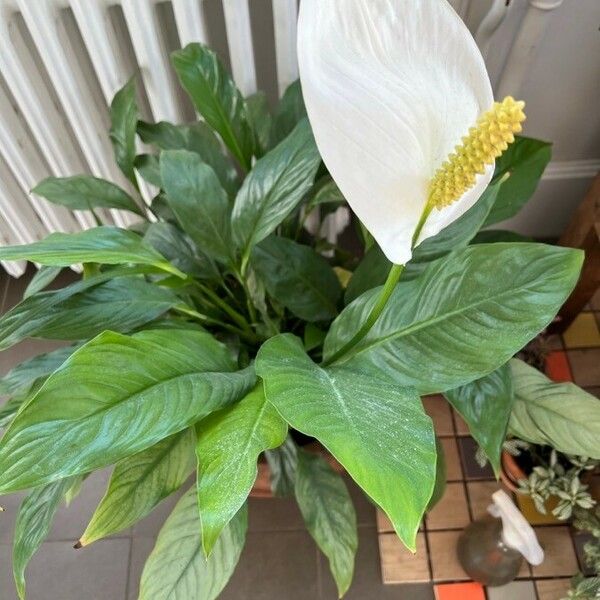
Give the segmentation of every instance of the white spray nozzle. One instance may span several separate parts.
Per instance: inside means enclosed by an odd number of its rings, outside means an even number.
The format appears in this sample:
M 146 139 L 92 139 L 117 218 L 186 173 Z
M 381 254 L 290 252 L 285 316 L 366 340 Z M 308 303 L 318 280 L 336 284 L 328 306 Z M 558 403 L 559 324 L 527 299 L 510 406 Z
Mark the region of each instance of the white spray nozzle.
M 501 518 L 503 526 L 502 535 L 502 539 L 505 544 L 521 553 L 530 564 L 535 565 L 541 564 L 544 559 L 544 553 L 538 541 L 534 530 L 504 491 L 499 490 L 492 495 L 493 504 L 488 507 L 488 511 L 491 515 Z

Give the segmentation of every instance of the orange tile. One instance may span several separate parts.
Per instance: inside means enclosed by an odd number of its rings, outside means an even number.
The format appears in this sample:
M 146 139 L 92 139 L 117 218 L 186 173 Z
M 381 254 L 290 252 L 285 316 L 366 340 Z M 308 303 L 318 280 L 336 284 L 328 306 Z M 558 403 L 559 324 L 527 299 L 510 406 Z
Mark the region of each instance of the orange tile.
M 568 526 L 556 526 L 552 527 L 538 527 L 534 529 L 545 554 L 543 563 L 538 566 L 532 566 L 532 573 L 535 578 L 546 577 L 573 576 L 578 570 L 578 565 L 573 544 Z
M 467 583 L 441 584 L 435 586 L 435 596 L 436 600 L 485 600 L 485 593 L 481 584 L 473 582 L 469 582 Z
M 546 359 L 546 375 L 555 382 L 568 382 L 573 380 L 566 352 L 562 351 L 554 351 L 549 353 Z
M 569 327 L 563 334 L 563 339 L 567 348 L 597 347 L 600 346 L 600 332 L 594 314 L 590 312 L 581 312 L 574 320 Z
M 571 586 L 570 579 L 552 579 L 550 580 L 536 581 L 536 586 L 539 600 L 562 600 L 566 597 L 567 593 Z
M 423 401 L 424 409 L 431 418 L 433 422 L 435 431 L 438 436 L 453 436 L 454 432 L 450 406 L 443 396 L 439 395 L 426 396 L 422 398 Z
M 529 523 L 533 525 L 552 525 L 562 523 L 550 512 L 557 506 L 557 501 L 556 497 L 552 497 L 545 503 L 546 510 L 546 514 L 539 513 L 531 499 L 528 495 L 516 493 L 516 497 L 517 505 Z
M 410 582 L 430 582 L 430 577 L 427 552 L 424 533 L 418 533 L 416 543 L 416 553 L 414 554 L 404 546 L 395 533 L 383 533 L 378 535 L 379 543 L 382 578 L 384 584 L 394 584 Z
M 459 481 L 463 479 L 463 474 L 459 455 L 456 440 L 455 438 L 440 438 L 440 444 L 443 446 L 446 467 L 447 481 Z
M 455 531 L 431 531 L 427 533 L 429 542 L 430 556 L 434 580 L 439 581 L 448 580 L 453 581 L 470 579 L 464 571 L 458 559 L 456 549 L 458 539 L 463 531 L 457 530 Z
M 462 529 L 470 523 L 470 519 L 468 509 L 463 483 L 448 483 L 446 489 L 442 498 L 426 516 L 427 530 L 452 529 Z

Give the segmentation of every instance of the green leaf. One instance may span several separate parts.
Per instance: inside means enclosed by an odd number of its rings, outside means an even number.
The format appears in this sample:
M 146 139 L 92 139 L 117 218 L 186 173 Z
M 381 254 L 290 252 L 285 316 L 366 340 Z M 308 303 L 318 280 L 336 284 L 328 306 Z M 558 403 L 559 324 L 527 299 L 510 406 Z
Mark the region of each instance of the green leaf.
M 270 114 L 267 99 L 264 92 L 258 92 L 246 98 L 247 112 L 247 117 L 255 137 L 255 146 L 257 157 L 261 156 L 269 150 L 272 124 L 272 118 Z
M 264 455 L 268 463 L 270 469 L 271 489 L 274 496 L 279 497 L 291 496 L 294 492 L 297 463 L 297 448 L 291 436 L 289 434 L 282 445 L 277 448 L 265 451 Z
M 431 511 L 436 504 L 441 500 L 445 492 L 447 480 L 447 470 L 444 449 L 438 438 L 436 436 L 436 452 L 437 456 L 436 463 L 436 472 L 435 483 L 432 495 L 427 506 L 427 512 Z
M 285 139 L 302 119 L 307 116 L 306 110 L 303 99 L 300 81 L 299 79 L 288 86 L 276 109 L 273 124 L 272 132 L 271 147 L 275 146 Z
M 129 263 L 150 265 L 184 278 L 185 276 L 148 245 L 136 233 L 110 226 L 103 226 L 71 234 L 53 233 L 43 240 L 29 244 L 0 248 L 0 260 L 27 260 L 47 265 L 64 267 L 79 263 L 124 264 Z
M 446 258 L 431 263 L 418 279 L 398 284 L 374 327 L 342 360 L 359 364 L 371 362 L 393 372 L 399 385 L 415 386 L 421 395 L 447 391 L 481 377 L 502 365 L 550 322 L 573 288 L 578 278 L 583 256 L 581 251 L 537 244 L 481 244 L 454 252 Z M 362 296 L 345 309 L 333 323 L 324 344 L 324 356 L 327 360 L 352 337 L 367 317 L 379 293 L 379 288 Z
M 539 140 L 518 136 L 514 141 L 496 162 L 496 175 L 510 173 L 509 179 L 502 184 L 494 205 L 485 222 L 485 227 L 507 219 L 517 214 L 524 205 L 534 193 L 545 169 L 551 159 L 552 147 L 550 143 Z
M 162 150 L 188 150 L 196 153 L 214 170 L 222 184 L 230 196 L 234 196 L 238 188 L 238 175 L 230 160 L 224 154 L 220 143 L 217 137 L 207 124 L 203 122 L 198 122 L 188 125 L 176 125 L 166 122 L 160 122 L 155 124 L 138 121 L 138 134 L 145 143 L 153 144 Z
M 105 494 L 97 508 L 80 540 L 80 544 L 84 546 L 130 527 L 148 514 L 165 498 L 181 487 L 195 468 L 193 429 L 190 428 L 164 439 L 145 450 L 120 461 L 116 465 Z
M 410 549 L 415 549 L 416 533 L 433 489 L 435 477 L 435 440 L 432 424 L 414 390 L 401 387 L 395 377 L 384 371 L 365 364 L 363 368 L 335 367 L 324 369 L 315 364 L 306 354 L 299 339 L 289 334 L 272 337 L 259 350 L 256 363 L 257 374 L 263 379 L 266 397 L 292 427 L 319 440 L 345 468 L 352 477 L 389 516 L 399 536 Z
M 41 182 L 31 191 L 53 203 L 61 205 L 73 210 L 89 210 L 95 208 L 111 208 L 131 211 L 139 215 L 144 216 L 143 212 L 130 195 L 117 185 L 106 180 L 87 175 L 79 175 L 68 177 L 48 177 Z
M 265 450 L 277 447 L 284 442 L 287 432 L 287 426 L 275 409 L 266 399 L 260 384 L 239 402 L 213 414 L 196 425 L 197 438 L 196 453 L 198 461 L 197 491 L 202 531 L 202 543 L 205 554 L 209 556 L 224 528 L 244 504 L 257 476 L 257 461 L 260 454 Z
M 226 146 L 237 159 L 244 170 L 248 171 L 251 166 L 251 160 L 254 150 L 254 136 L 247 119 L 247 110 L 245 102 L 231 77 L 222 66 L 215 52 L 200 43 L 191 43 L 184 48 L 171 54 L 172 63 L 182 85 L 189 95 L 198 111 L 212 128 L 218 132 Z
M 181 226 L 191 238 L 201 251 L 224 263 L 231 262 L 232 250 L 230 215 L 230 208 L 227 196 L 212 168 L 204 163 L 197 154 L 183 150 L 163 151 L 160 158 L 161 177 L 169 205 L 175 214 Z
M 153 185 L 159 188 L 163 187 L 161 182 L 159 159 L 156 155 L 148 154 L 142 154 L 137 156 L 136 157 L 134 163 L 136 169 L 144 180 Z
M 513 377 L 515 399 L 509 423 L 509 434 L 532 443 L 551 446 L 560 452 L 600 459 L 600 400 L 572 383 L 554 383 L 536 369 L 517 359 L 512 359 L 510 363 Z
M 272 297 L 290 310 L 295 315 L 310 322 L 331 319 L 337 315 L 337 304 L 342 292 L 337 276 L 326 260 L 311 248 L 282 237 L 270 236 L 253 249 L 251 261 L 254 268 L 265 284 L 267 291 Z
M 172 434 L 182 430 L 213 412 L 238 400 L 254 385 L 255 377 L 252 368 L 235 373 L 236 366 L 227 348 L 204 332 L 177 330 L 141 331 L 130 337 L 106 331 L 79 349 L 49 378 L 41 389 L 18 414 L 0 442 L 0 493 L 36 486 L 68 476 L 86 472 L 108 465 L 147 448 Z
M 353 579 L 355 556 L 358 544 L 356 513 L 346 486 L 340 475 L 335 472 L 323 457 L 302 451 L 298 455 L 298 464 L 295 488 L 296 498 L 308 530 L 321 550 L 328 559 L 331 572 L 336 582 L 340 599 L 347 591 Z
M 346 304 L 350 304 L 354 300 L 364 293 L 373 288 L 384 284 L 392 265 L 383 253 L 377 244 L 374 244 L 366 253 L 354 272 L 346 289 L 344 300 Z
M 43 290 L 55 280 L 62 271 L 62 267 L 57 267 L 41 266 L 39 268 L 30 281 L 23 294 L 23 300 Z
M 0 394 L 11 395 L 25 392 L 40 378 L 46 377 L 59 368 L 74 351 L 77 346 L 69 346 L 36 356 L 17 365 L 3 377 L 0 380 Z
M 501 454 L 513 403 L 514 395 L 510 365 L 506 363 L 496 370 L 481 378 L 457 388 L 445 392 L 445 397 L 460 414 L 466 422 L 472 435 L 483 450 L 488 458 L 497 476 L 499 475 Z
M 136 154 L 135 145 L 135 139 L 137 123 L 139 116 L 138 108 L 136 102 L 136 95 L 135 82 L 133 78 L 115 94 L 110 107 L 111 128 L 109 133 L 116 161 L 120 169 L 133 185 L 137 186 L 134 170 L 134 162 Z
M 478 233 L 471 241 L 472 244 L 506 242 L 517 243 L 519 242 L 526 243 L 535 242 L 533 238 L 521 235 L 512 231 L 496 230 L 483 230 Z
M 321 186 L 317 192 L 307 205 L 307 211 L 309 212 L 315 207 L 328 204 L 336 206 L 342 205 L 346 203 L 346 200 L 336 184 L 332 179 Z
M 79 281 L 53 292 L 40 293 L 30 297 L 18 304 L 0 318 L 0 350 L 6 349 L 27 337 L 31 336 L 32 332 L 36 331 L 39 325 L 45 323 L 49 315 L 55 311 L 55 307 L 66 301 L 75 295 L 81 293 L 107 281 L 123 276 L 131 276 L 154 270 L 147 267 L 118 267 Z
M 63 302 L 57 303 L 34 323 L 29 323 L 28 336 L 47 339 L 64 340 L 80 340 L 92 338 L 106 329 L 123 333 L 131 331 L 155 319 L 182 301 L 169 290 L 147 282 L 140 278 L 128 277 L 121 277 L 101 284 L 93 288 L 72 296 Z M 44 294 L 55 294 L 58 292 L 47 292 Z
M 25 600 L 25 572 L 27 565 L 48 534 L 55 514 L 59 504 L 73 482 L 73 478 L 66 478 L 48 485 L 34 488 L 23 501 L 19 509 L 16 521 L 13 544 L 13 572 L 19 598 Z
M 246 178 L 236 198 L 232 216 L 232 224 L 234 240 L 244 256 L 249 254 L 250 249 L 269 235 L 297 205 L 311 186 L 320 162 L 320 158 L 308 120 L 304 119 L 285 140 L 259 160 Z
M 245 540 L 247 525 L 247 509 L 245 505 L 224 530 L 216 544 L 211 555 L 207 559 L 203 553 L 201 543 L 201 525 L 199 517 L 195 490 L 191 488 L 180 500 L 160 531 L 155 546 L 146 563 L 141 579 L 139 600 L 213 600 L 217 598 L 229 580 L 238 562 Z

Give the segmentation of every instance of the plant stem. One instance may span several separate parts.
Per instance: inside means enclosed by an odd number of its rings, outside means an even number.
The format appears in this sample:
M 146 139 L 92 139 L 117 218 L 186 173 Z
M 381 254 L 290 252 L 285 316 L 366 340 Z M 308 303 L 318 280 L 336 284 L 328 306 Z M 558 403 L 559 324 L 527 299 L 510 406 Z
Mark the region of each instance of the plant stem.
M 354 336 L 331 357 L 328 360 L 324 361 L 322 366 L 327 366 L 338 360 L 361 341 L 368 333 L 378 319 L 393 291 L 404 269 L 404 265 L 398 265 L 394 264 L 391 269 L 381 292 L 376 302 L 364 323 Z

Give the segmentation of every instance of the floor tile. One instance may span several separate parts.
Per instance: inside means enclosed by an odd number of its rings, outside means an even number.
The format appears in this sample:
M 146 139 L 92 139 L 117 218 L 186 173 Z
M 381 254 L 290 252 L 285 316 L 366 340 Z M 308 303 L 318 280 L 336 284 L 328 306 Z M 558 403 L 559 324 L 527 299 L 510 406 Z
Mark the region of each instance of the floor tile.
M 495 587 L 488 587 L 487 592 L 488 600 L 536 600 L 536 594 L 534 584 L 532 581 L 515 581 L 506 585 Z
M 598 387 L 589 387 L 585 388 L 586 391 L 591 394 L 600 399 L 600 386 L 596 386 Z
M 561 351 L 556 351 L 550 352 L 546 358 L 546 375 L 555 382 L 567 382 L 572 381 L 572 374 L 567 355 L 565 351 L 559 350 Z
M 390 520 L 384 512 L 380 508 L 376 512 L 376 519 L 377 531 L 380 533 L 389 533 L 394 531 L 393 525 Z
M 543 563 L 538 566 L 532 566 L 532 570 L 534 577 L 545 577 L 572 576 L 578 571 L 578 565 L 570 533 L 568 526 L 556 526 L 552 527 L 539 527 L 535 528 L 536 533 L 540 544 L 544 550 L 545 555 Z
M 446 467 L 447 481 L 459 481 L 463 479 L 462 468 L 457 445 L 456 438 L 447 437 L 449 438 L 440 438 L 440 444 L 443 446 Z
M 180 497 L 189 489 L 189 483 L 183 485 L 181 489 L 164 500 L 148 515 L 137 523 L 132 528 L 132 535 L 135 537 L 156 537 L 166 519 L 172 511 Z
M 458 442 L 465 478 L 469 480 L 478 479 L 494 479 L 494 474 L 489 462 L 483 467 L 481 467 L 475 458 L 478 446 L 474 439 L 470 437 L 458 437 Z
M 556 497 L 551 497 L 545 502 L 546 514 L 540 513 L 535 506 L 530 496 L 524 494 L 516 493 L 515 497 L 517 505 L 529 523 L 533 525 L 555 525 L 561 523 L 552 513 L 557 503 Z
M 436 600 L 485 600 L 485 593 L 483 588 L 479 583 L 473 582 L 466 583 L 444 584 L 435 586 L 435 596 Z
M 470 431 L 468 426 L 462 417 L 457 411 L 453 410 L 453 416 L 457 435 L 461 436 L 464 435 L 470 435 Z
M 433 422 L 435 431 L 438 436 L 450 436 L 454 435 L 454 431 L 453 427 L 450 404 L 440 395 L 432 395 L 423 398 L 423 404 L 426 412 L 431 418 Z
M 576 384 L 583 387 L 587 387 L 600 386 L 600 348 L 594 349 L 568 350 L 569 360 L 573 374 L 573 378 Z
M 461 531 L 434 531 L 427 533 L 429 543 L 430 555 L 434 580 L 438 581 L 443 580 L 455 580 L 468 579 L 468 577 L 462 568 L 457 557 L 456 546 Z
M 426 525 L 428 530 L 453 529 L 462 529 L 470 523 L 470 520 L 465 492 L 463 482 L 459 483 L 448 483 L 442 498 L 426 516 Z
M 347 475 L 343 475 L 344 479 L 350 493 L 353 502 L 357 517 L 357 522 L 359 526 L 366 526 L 373 527 L 376 523 L 376 514 L 377 510 L 375 506 L 360 487 Z
M 0 544 L 0 597 L 3 600 L 17 600 L 17 596 L 12 573 L 12 547 L 8 544 Z
M 566 348 L 596 347 L 600 346 L 600 333 L 597 322 L 593 313 L 589 312 L 581 312 L 574 320 L 569 327 L 563 334 L 563 338 Z
M 69 542 L 45 542 L 32 560 L 27 571 L 27 597 L 32 600 L 74 600 L 82 597 L 88 600 L 125 600 L 130 544 L 128 539 L 100 540 L 88 548 L 76 551 Z M 0 570 L 0 589 L 3 593 L 2 600 L 13 600 L 17 597 L 14 591 L 4 594 L 4 590 L 14 590 L 13 580 L 6 582 L 4 568 Z
M 128 577 L 128 600 L 137 600 L 139 592 L 139 583 L 146 560 L 155 545 L 155 538 L 145 537 L 132 538 L 131 555 Z
M 561 600 L 566 597 L 566 595 L 571 586 L 570 579 L 552 579 L 548 580 L 535 581 L 538 594 L 538 600 Z
M 564 349 L 564 346 L 561 334 L 553 334 L 551 335 L 547 335 L 543 338 L 548 349 L 553 350 L 560 350 Z
M 304 600 L 318 597 L 317 566 L 317 552 L 315 544 L 307 532 L 295 531 L 277 532 L 249 533 L 240 561 L 231 580 L 219 597 L 219 600 L 272 600 L 278 598 L 286 598 L 286 600 Z M 375 535 L 374 527 L 371 532 Z
M 379 537 L 379 546 L 382 576 L 383 582 L 387 584 L 414 582 L 430 582 L 430 577 L 426 545 L 424 533 L 419 533 L 417 537 L 416 554 L 406 548 L 395 533 L 381 533 Z
M 590 301 L 590 305 L 592 309 L 596 311 L 600 311 L 600 287 L 595 293 L 591 300 Z
M 493 481 L 471 481 L 467 483 L 467 490 L 473 519 L 478 519 L 488 515 L 487 507 L 492 503 L 492 494 L 501 489 L 507 492 L 510 497 L 511 493 L 501 482 Z
M 13 493 L 15 494 L 5 495 L 0 497 L 0 505 L 5 510 L 0 513 L 0 544 L 12 544 L 15 522 L 19 507 L 26 494 L 25 492 Z
M 343 600 L 433 600 L 433 586 L 427 583 L 413 584 L 400 584 L 384 585 L 382 581 L 377 534 L 374 528 L 360 528 L 359 533 L 359 542 L 353 582 Z M 322 600 L 336 600 L 338 596 L 334 582 L 330 575 L 327 560 L 323 555 L 319 553 L 319 564 Z M 313 596 L 307 594 L 302 600 L 313 600 Z M 283 596 L 274 596 L 271 598 L 287 598 L 284 594 Z

